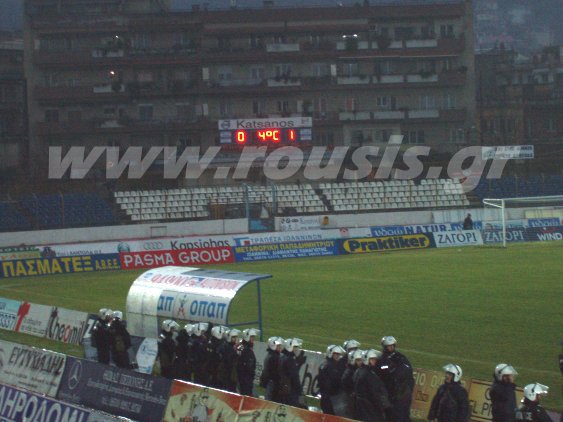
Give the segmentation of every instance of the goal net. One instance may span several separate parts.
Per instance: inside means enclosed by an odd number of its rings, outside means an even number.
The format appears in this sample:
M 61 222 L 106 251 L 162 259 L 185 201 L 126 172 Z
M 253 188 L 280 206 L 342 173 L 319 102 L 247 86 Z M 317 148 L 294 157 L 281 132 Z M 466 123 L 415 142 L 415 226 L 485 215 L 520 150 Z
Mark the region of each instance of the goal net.
M 531 241 L 563 240 L 563 195 L 550 196 L 513 198 L 491 198 L 483 199 L 484 209 L 482 222 L 483 238 L 485 244 L 501 245 L 506 248 L 507 243 Z

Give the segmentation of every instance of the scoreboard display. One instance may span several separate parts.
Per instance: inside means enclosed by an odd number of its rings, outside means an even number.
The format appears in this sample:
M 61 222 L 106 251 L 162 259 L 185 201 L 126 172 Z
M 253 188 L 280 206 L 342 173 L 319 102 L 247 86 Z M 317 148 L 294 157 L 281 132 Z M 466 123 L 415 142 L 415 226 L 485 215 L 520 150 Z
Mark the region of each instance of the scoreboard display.
M 219 120 L 220 143 L 225 144 L 245 146 L 268 145 L 297 145 L 301 143 L 306 143 L 312 141 L 312 119 L 309 117 L 299 117 L 295 118 L 245 119 Z

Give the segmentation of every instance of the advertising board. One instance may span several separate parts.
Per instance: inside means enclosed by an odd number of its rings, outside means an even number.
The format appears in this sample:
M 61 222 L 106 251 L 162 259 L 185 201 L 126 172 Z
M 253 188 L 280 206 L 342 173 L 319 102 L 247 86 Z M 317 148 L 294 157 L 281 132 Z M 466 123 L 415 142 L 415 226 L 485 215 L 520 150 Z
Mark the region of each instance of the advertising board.
M 70 273 L 76 273 L 109 270 L 116 270 L 121 269 L 118 254 L 104 254 L 102 255 L 90 255 L 66 257 L 42 258 L 35 258 L 0 262 L 0 278 L 17 277 L 23 277 Z
M 232 263 L 234 259 L 231 247 L 217 247 L 213 248 L 184 250 L 161 250 L 138 252 L 126 252 L 120 253 L 121 268 L 126 270 L 158 267 L 172 265 L 178 266 L 191 265 L 202 265 Z
M 0 379 L 4 383 L 38 393 L 47 395 L 54 398 L 58 389 L 65 365 L 66 356 L 62 354 L 36 348 L 0 340 Z
M 58 399 L 105 411 L 111 414 L 118 414 L 139 421 L 161 421 L 164 412 L 171 384 L 170 380 L 160 377 L 155 377 L 85 360 L 69 357 L 63 374 L 57 396 Z
M 432 234 L 428 233 L 419 233 L 421 234 L 389 236 L 381 237 L 347 239 L 338 241 L 340 251 L 344 254 L 353 254 L 377 252 L 401 250 L 425 249 L 435 246 Z
M 22 302 L 18 311 L 18 315 L 14 330 L 14 331 L 33 335 L 40 337 L 45 337 L 49 320 L 51 315 L 52 307 L 50 306 L 43 305 L 26 302 Z
M 2 384 L 0 384 L 0 422 L 20 422 L 24 421 L 43 422 L 61 421 L 88 422 L 91 411 L 47 397 Z
M 454 231 L 436 232 L 432 233 L 436 247 L 441 248 L 445 247 L 468 246 L 483 245 L 483 241 L 480 230 L 464 230 L 462 231 Z
M 18 317 L 18 312 L 21 306 L 21 302 L 12 299 L 0 298 L 0 329 L 10 330 L 10 331 L 14 330 Z
M 322 256 L 332 256 L 338 254 L 338 249 L 335 240 L 320 240 L 318 241 L 290 242 L 271 244 L 263 244 L 243 246 L 238 246 L 233 248 L 236 262 L 245 262 L 265 260 L 272 260 L 294 258 Z

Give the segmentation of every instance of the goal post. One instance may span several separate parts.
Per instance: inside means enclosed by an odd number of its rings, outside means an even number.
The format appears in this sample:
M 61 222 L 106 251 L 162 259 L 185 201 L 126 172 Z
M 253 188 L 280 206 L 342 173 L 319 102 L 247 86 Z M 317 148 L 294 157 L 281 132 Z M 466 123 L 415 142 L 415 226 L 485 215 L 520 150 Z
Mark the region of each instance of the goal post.
M 490 240 L 489 243 L 495 243 L 495 239 L 505 248 L 508 240 L 517 240 L 511 237 L 511 235 L 518 235 L 520 241 L 533 240 L 537 239 L 526 238 L 527 233 L 527 229 L 531 229 L 549 226 L 560 226 L 563 219 L 563 195 L 555 195 L 551 196 L 526 197 L 506 198 L 487 198 L 483 199 L 484 208 L 483 219 L 482 223 L 483 227 L 483 234 Z

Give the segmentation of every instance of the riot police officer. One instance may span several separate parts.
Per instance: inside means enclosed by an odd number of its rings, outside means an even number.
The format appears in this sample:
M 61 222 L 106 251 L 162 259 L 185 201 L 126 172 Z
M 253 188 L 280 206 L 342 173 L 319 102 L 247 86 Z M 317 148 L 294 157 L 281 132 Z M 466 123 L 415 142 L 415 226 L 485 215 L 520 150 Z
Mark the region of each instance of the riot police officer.
M 223 389 L 224 387 L 218 373 L 220 365 L 222 361 L 222 351 L 224 350 L 225 342 L 223 338 L 228 329 L 227 327 L 221 326 L 214 326 L 211 330 L 211 335 L 206 348 L 206 360 L 205 364 L 207 375 L 207 385 L 214 388 Z
M 514 422 L 515 420 L 516 398 L 514 378 L 517 374 L 516 370 L 510 365 L 502 363 L 495 366 L 494 379 L 490 391 L 490 395 L 492 407 L 492 418 L 493 422 Z
M 278 392 L 281 403 L 297 407 L 304 407 L 304 399 L 302 386 L 299 377 L 299 364 L 296 357 L 301 354 L 302 340 L 298 338 L 291 338 L 285 340 L 280 362 L 280 387 Z
M 325 361 L 320 365 L 318 377 L 319 390 L 321 395 L 320 404 L 323 413 L 328 414 L 336 415 L 334 407 L 336 397 L 341 391 L 341 381 L 344 368 L 340 362 L 345 354 L 345 349 L 337 345 L 329 345 L 327 348 Z
M 174 363 L 176 355 L 176 343 L 173 337 L 174 333 L 180 327 L 174 320 L 166 320 L 162 322 L 161 328 L 161 332 L 158 339 L 158 358 L 160 363 L 161 375 L 166 378 L 173 379 L 174 377 Z
M 111 309 L 103 308 L 99 310 L 98 317 L 92 329 L 92 342 L 97 351 L 97 358 L 99 363 L 108 364 L 110 363 L 110 348 L 111 338 L 109 332 L 109 322 L 111 321 L 112 313 Z
M 353 418 L 355 413 L 354 384 L 354 375 L 359 368 L 363 365 L 363 360 L 365 351 L 360 349 L 355 349 L 348 353 L 347 365 L 342 376 L 341 385 L 342 385 L 342 389 L 346 396 L 346 408 L 344 416 L 348 418 Z
M 392 336 L 384 336 L 381 341 L 383 352 L 381 360 L 378 367 L 379 373 L 385 385 L 388 392 L 389 398 L 393 406 L 394 419 L 398 422 L 410 422 L 410 409 L 414 387 L 413 369 L 408 359 L 402 354 L 396 350 L 397 340 Z
M 385 415 L 392 406 L 389 400 L 387 391 L 383 382 L 378 375 L 376 369 L 379 361 L 382 357 L 382 353 L 374 349 L 368 349 L 364 355 L 363 364 L 356 371 L 353 377 L 355 401 L 355 419 L 367 422 L 381 422 L 385 421 Z
M 201 385 L 207 385 L 208 380 L 205 366 L 206 360 L 206 349 L 207 339 L 205 334 L 208 328 L 208 323 L 198 323 L 193 326 L 193 340 L 191 352 L 191 363 L 194 374 L 194 382 Z
M 188 367 L 189 358 L 192 339 L 191 338 L 191 324 L 187 324 L 179 330 L 176 339 L 176 343 L 175 356 L 173 365 L 174 369 L 174 378 L 182 380 L 191 381 L 191 376 Z
M 240 354 L 237 363 L 237 371 L 239 387 L 239 393 L 243 395 L 252 396 L 253 394 L 253 385 L 256 369 L 256 357 L 253 349 L 255 337 L 259 335 L 260 331 L 254 328 L 251 328 L 243 330 Z
M 270 401 L 279 402 L 280 365 L 281 351 L 284 343 L 284 339 L 280 337 L 275 336 L 268 339 L 268 348 L 266 356 L 263 363 L 263 367 L 260 379 L 260 384 L 265 390 L 265 399 Z
M 448 364 L 443 367 L 445 374 L 445 382 L 438 389 L 432 401 L 428 417 L 428 421 L 449 422 L 467 422 L 470 416 L 468 396 L 467 392 L 460 383 L 462 375 L 462 371 L 461 367 L 455 364 Z
M 219 378 L 226 391 L 236 392 L 237 384 L 237 362 L 240 351 L 238 347 L 238 340 L 241 334 L 241 331 L 233 328 L 226 332 L 226 342 L 221 350 L 221 362 L 219 370 Z
M 520 422 L 524 421 L 529 422 L 550 422 L 551 419 L 544 408 L 540 404 L 541 395 L 547 395 L 550 387 L 537 383 L 529 384 L 524 387 L 524 397 L 522 401 L 522 405 L 516 410 L 516 421 Z
M 113 311 L 112 316 L 112 320 L 109 326 L 111 356 L 114 363 L 121 368 L 130 368 L 130 364 L 128 350 L 131 346 L 131 338 L 122 320 L 122 311 Z

